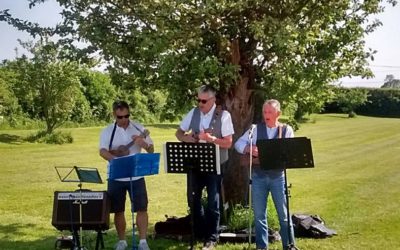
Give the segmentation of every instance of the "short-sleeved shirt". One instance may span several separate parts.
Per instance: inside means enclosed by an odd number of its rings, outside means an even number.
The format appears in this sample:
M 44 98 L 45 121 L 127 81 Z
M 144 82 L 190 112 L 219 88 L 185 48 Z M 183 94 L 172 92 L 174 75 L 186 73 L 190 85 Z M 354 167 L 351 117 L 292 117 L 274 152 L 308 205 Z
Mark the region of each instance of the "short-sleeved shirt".
M 132 135 L 141 135 L 145 129 L 144 126 L 139 123 L 130 120 L 128 127 L 125 129 L 121 127 L 117 126 L 115 132 L 114 137 L 112 143 L 111 150 L 116 150 L 120 146 L 129 144 L 132 140 Z M 108 126 L 102 130 L 100 137 L 99 150 L 104 149 L 109 150 L 109 146 L 113 129 L 114 129 L 115 123 Z M 141 152 L 141 147 L 134 143 L 129 149 L 129 153 L 132 155 Z M 149 135 L 145 139 L 146 144 L 153 144 L 153 142 Z M 131 178 L 122 178 L 116 180 L 120 181 L 129 181 Z M 131 180 L 136 180 L 144 177 L 135 177 Z M 107 177 L 109 174 L 109 165 L 108 163 L 107 172 Z
M 244 150 L 246 146 L 250 144 L 250 141 L 249 136 L 250 130 L 247 130 L 236 142 L 234 146 L 235 146 L 236 151 L 242 154 L 244 153 Z M 276 135 L 278 127 L 276 127 L 270 128 L 266 126 L 267 134 L 269 139 L 272 139 Z M 285 138 L 290 138 L 294 137 L 294 132 L 292 127 L 288 125 L 286 125 L 286 131 Z M 257 127 L 253 130 L 252 145 L 256 145 L 257 139 Z
M 221 133 L 222 137 L 225 137 L 234 134 L 234 130 L 232 121 L 230 113 L 226 111 L 223 111 L 221 117 L 221 125 L 222 123 Z M 206 114 L 201 113 L 200 111 L 200 130 L 204 130 L 208 128 L 213 116 L 216 105 L 214 104 L 210 111 Z M 184 118 L 180 124 L 180 129 L 185 132 L 189 131 L 192 118 L 193 114 L 195 108 L 193 108 Z

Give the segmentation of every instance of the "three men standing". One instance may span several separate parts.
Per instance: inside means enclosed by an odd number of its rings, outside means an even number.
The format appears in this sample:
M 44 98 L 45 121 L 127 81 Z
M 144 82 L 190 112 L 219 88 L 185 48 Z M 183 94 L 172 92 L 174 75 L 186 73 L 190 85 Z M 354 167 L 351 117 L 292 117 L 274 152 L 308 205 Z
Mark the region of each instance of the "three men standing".
M 223 170 L 228 160 L 228 150 L 232 145 L 232 138 L 234 131 L 230 113 L 222 109 L 216 105 L 216 89 L 203 84 L 198 90 L 197 95 L 198 107 L 194 108 L 185 116 L 176 132 L 176 136 L 179 141 L 190 143 L 205 142 L 219 145 L 221 169 Z M 187 186 L 188 190 L 187 197 L 189 205 L 193 204 L 193 209 L 195 236 L 204 240 L 203 250 L 214 249 L 219 236 L 220 208 L 220 200 L 222 176 L 215 174 L 206 174 L 194 171 L 188 178 Z M 268 249 L 268 233 L 266 213 L 268 196 L 270 191 L 278 214 L 283 247 L 284 249 L 288 246 L 289 236 L 294 244 L 293 228 L 289 229 L 291 233 L 288 237 L 288 222 L 290 218 L 287 213 L 285 195 L 283 170 L 263 170 L 259 167 L 255 166 L 252 173 L 253 188 L 252 197 L 254 210 L 256 230 L 256 249 Z M 110 125 L 102 131 L 100 139 L 100 154 L 105 160 L 110 161 L 119 155 L 118 151 L 124 149 L 127 154 L 139 153 L 142 148 L 151 153 L 154 151 L 153 142 L 142 125 L 129 120 L 129 107 L 126 102 L 120 101 L 113 104 L 113 114 L 116 120 L 114 124 Z M 266 101 L 263 106 L 263 122 L 259 123 L 253 133 L 254 142 L 250 153 L 249 131 L 245 132 L 235 144 L 236 150 L 242 154 L 249 154 L 258 158 L 258 150 L 255 141 L 263 139 L 288 138 L 294 136 L 293 129 L 287 125 L 283 125 L 278 122 L 281 113 L 280 104 L 277 100 L 272 99 Z M 111 198 L 111 212 L 115 213 L 115 224 L 119 239 L 116 250 L 123 250 L 128 246 L 125 239 L 126 221 L 124 215 L 126 192 L 130 190 L 129 179 L 120 179 L 116 180 L 108 180 L 108 191 Z M 148 201 L 145 182 L 143 177 L 134 178 L 133 187 L 133 201 L 140 238 L 139 250 L 145 250 L 149 249 L 146 239 L 146 233 L 148 224 L 147 205 Z M 207 206 L 205 210 L 201 202 L 203 188 L 207 188 Z

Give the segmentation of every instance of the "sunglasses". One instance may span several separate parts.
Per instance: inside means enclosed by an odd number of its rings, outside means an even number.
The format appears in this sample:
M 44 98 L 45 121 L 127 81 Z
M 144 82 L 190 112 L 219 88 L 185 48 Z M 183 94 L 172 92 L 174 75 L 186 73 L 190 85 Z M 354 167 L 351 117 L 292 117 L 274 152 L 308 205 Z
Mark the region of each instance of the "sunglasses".
M 130 114 L 129 114 L 122 116 L 118 116 L 117 114 L 117 117 L 116 115 L 117 119 L 129 118 L 130 116 Z
M 206 104 L 211 98 L 207 99 L 197 99 L 198 104 L 199 103 Z

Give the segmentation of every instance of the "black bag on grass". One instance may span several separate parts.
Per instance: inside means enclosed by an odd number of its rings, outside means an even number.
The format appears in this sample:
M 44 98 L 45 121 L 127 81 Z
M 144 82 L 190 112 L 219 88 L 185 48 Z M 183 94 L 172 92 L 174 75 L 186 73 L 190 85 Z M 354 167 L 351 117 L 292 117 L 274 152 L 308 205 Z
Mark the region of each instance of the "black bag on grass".
M 298 237 L 319 238 L 323 238 L 330 237 L 334 235 L 337 235 L 336 231 L 327 228 L 325 225 L 324 221 L 317 215 L 294 214 L 292 216 L 292 220 L 294 228 L 295 236 Z
M 188 215 L 184 217 L 179 218 L 175 216 L 171 217 L 166 216 L 166 221 L 162 222 L 157 222 L 155 225 L 155 231 L 156 235 L 189 235 L 191 234 L 190 219 L 190 215 Z

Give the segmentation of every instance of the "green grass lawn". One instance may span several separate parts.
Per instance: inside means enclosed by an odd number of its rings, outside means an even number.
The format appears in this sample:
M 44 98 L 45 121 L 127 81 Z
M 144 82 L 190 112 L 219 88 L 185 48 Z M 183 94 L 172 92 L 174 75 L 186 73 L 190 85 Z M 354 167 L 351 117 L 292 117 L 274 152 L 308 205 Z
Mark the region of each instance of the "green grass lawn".
M 400 249 L 400 211 L 399 207 L 400 195 L 400 119 L 373 118 L 360 116 L 354 119 L 349 119 L 342 115 L 329 114 L 311 116 L 311 122 L 302 125 L 296 136 L 308 136 L 312 141 L 315 164 L 315 169 L 288 170 L 288 178 L 292 186 L 291 212 L 298 213 L 318 214 L 325 220 L 328 227 L 336 230 L 338 235 L 328 239 L 297 239 L 297 246 L 302 249 Z M 68 129 L 74 137 L 74 143 L 67 145 L 48 145 L 23 142 L 22 138 L 34 132 L 21 130 L 0 130 L 0 249 L 54 249 L 55 238 L 61 234 L 51 224 L 54 191 L 69 191 L 77 188 L 77 184 L 60 182 L 53 166 L 68 166 L 97 167 L 105 180 L 106 163 L 98 154 L 98 138 L 101 127 Z M 152 234 L 155 222 L 164 220 L 164 214 L 180 216 L 186 215 L 187 211 L 185 195 L 185 175 L 165 174 L 161 167 L 159 175 L 146 178 L 149 197 L 149 214 L 150 226 L 149 233 Z M 174 136 L 176 125 L 148 126 L 156 146 L 156 152 L 161 152 L 162 143 L 176 140 Z M 186 249 L 188 244 L 166 240 L 148 240 L 152 249 Z M 105 237 L 106 249 L 112 249 L 116 239 L 115 230 L 113 225 Z M 243 249 L 247 244 L 218 245 L 218 249 Z M 106 184 L 84 184 L 84 188 L 96 190 L 106 190 Z M 280 249 L 280 243 L 274 243 L 270 249 Z M 94 234 L 87 232 L 84 237 L 95 238 Z

